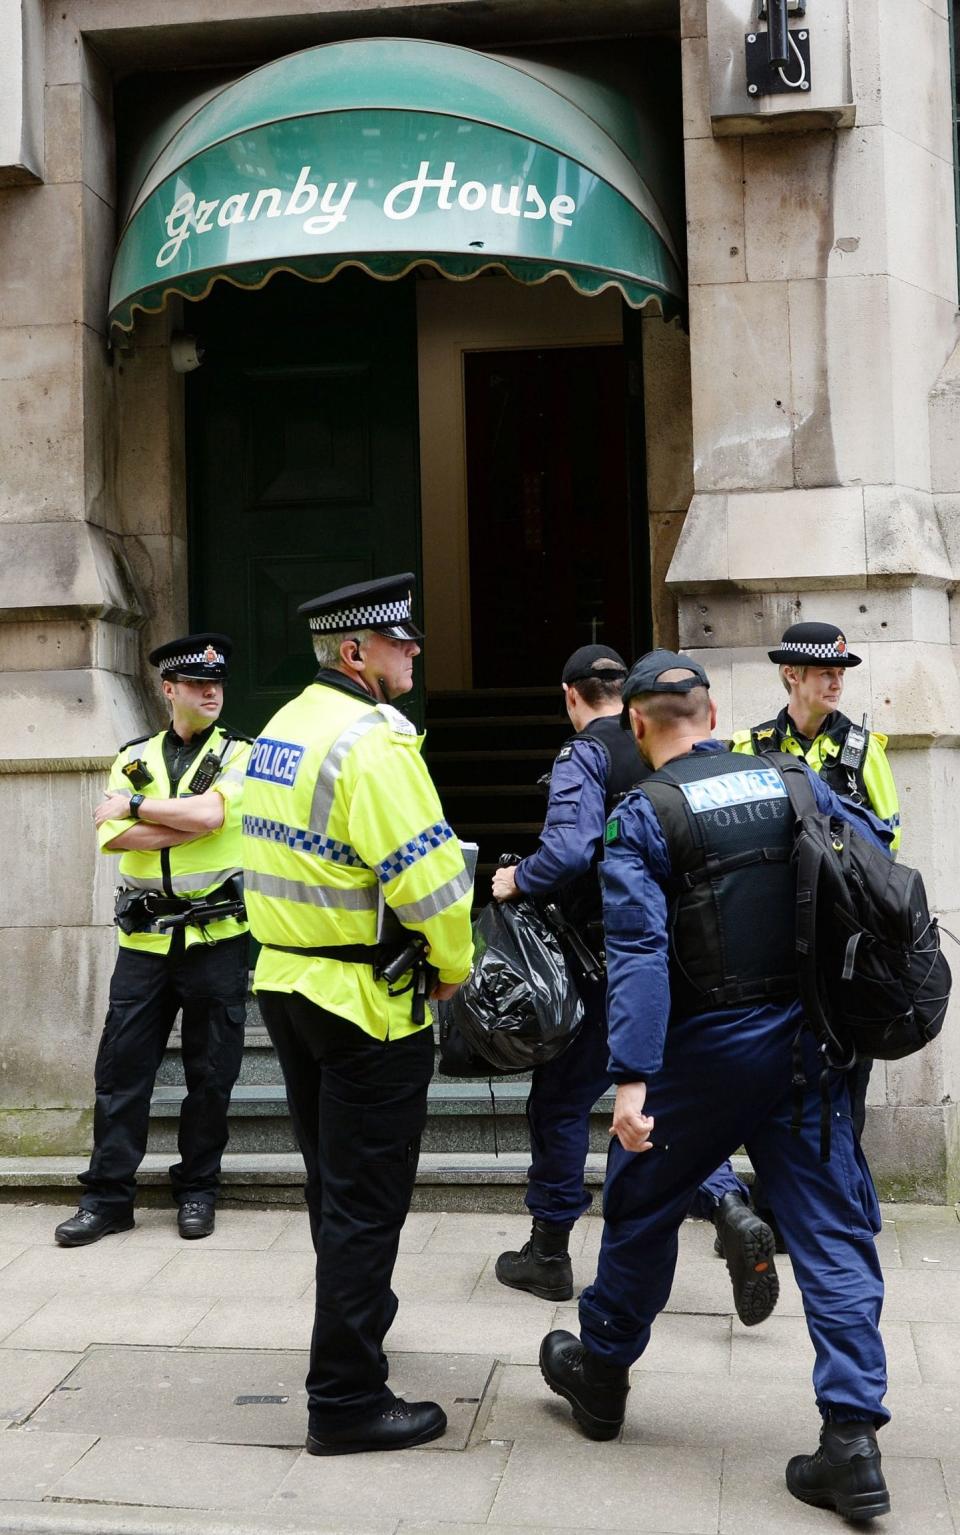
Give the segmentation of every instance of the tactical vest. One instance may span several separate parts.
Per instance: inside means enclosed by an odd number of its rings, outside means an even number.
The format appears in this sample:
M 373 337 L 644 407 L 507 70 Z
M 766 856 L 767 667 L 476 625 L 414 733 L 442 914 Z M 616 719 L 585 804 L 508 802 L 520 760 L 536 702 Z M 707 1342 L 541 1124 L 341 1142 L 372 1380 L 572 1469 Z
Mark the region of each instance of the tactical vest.
M 606 762 L 605 812 L 608 817 L 623 795 L 650 775 L 651 770 L 639 754 L 632 732 L 621 728 L 619 715 L 597 717 L 564 744 L 568 746 L 578 740 L 587 739 L 601 745 Z M 602 900 L 597 870 L 602 856 L 602 844 L 597 850 L 590 870 L 565 886 L 559 896 L 559 904 L 568 921 L 582 934 L 590 924 L 602 921 Z
M 782 778 L 771 763 L 744 768 L 744 756 L 728 752 L 691 752 L 665 765 L 643 783 L 643 790 L 653 805 L 667 845 L 671 865 L 670 960 L 672 1008 L 681 1016 L 797 995 L 797 968 L 795 944 L 795 874 L 791 864 L 794 818 Z
M 861 751 L 848 754 L 852 759 L 847 765 L 841 762 L 848 735 L 852 727 L 852 720 L 838 712 L 835 725 L 829 730 L 829 739 L 836 743 L 838 751 L 837 757 L 823 759 L 817 774 L 835 793 L 871 808 L 871 798 L 865 782 L 864 769 L 866 740 Z M 752 728 L 751 739 L 755 755 L 769 755 L 783 750 L 783 736 L 779 717 Z

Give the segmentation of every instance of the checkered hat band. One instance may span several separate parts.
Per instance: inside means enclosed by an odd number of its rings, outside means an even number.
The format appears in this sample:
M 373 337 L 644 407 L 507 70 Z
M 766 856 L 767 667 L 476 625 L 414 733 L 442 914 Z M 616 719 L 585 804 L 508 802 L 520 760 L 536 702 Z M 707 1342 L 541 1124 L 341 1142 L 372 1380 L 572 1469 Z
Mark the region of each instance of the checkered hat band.
M 315 632 L 344 632 L 351 630 L 410 621 L 412 616 L 409 602 L 404 599 L 376 604 L 351 607 L 309 617 L 309 628 Z
M 225 665 L 225 656 L 217 651 L 212 659 L 207 656 L 206 652 L 194 652 L 171 657 L 162 658 L 159 665 L 161 671 L 176 670 L 188 665 Z
M 797 642 L 781 642 L 777 648 L 781 651 L 797 653 L 814 656 L 819 659 L 833 659 L 846 657 L 849 653 L 846 649 L 838 651 L 835 641 L 829 644 L 823 643 Z

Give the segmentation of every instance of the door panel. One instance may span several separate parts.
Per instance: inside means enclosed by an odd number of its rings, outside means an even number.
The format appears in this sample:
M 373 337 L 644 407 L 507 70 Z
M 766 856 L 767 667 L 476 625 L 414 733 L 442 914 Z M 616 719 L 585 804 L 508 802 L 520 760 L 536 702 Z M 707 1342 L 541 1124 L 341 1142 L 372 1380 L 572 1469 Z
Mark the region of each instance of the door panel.
M 381 284 L 350 271 L 321 287 L 279 277 L 257 294 L 218 289 L 189 317 L 206 349 L 206 361 L 188 381 L 191 609 L 194 626 L 224 630 L 236 643 L 224 716 L 235 726 L 256 733 L 273 712 L 307 683 L 316 671 L 306 624 L 295 612 L 300 603 L 339 586 L 410 568 L 419 577 L 419 509 L 415 307 L 412 283 Z M 414 714 L 421 701 L 418 692 L 400 702 Z
M 581 644 L 601 640 L 628 655 L 636 640 L 633 562 L 631 558 L 631 516 L 644 514 L 641 507 L 631 511 L 626 435 L 627 377 L 624 350 L 620 345 L 472 353 L 465 356 L 465 380 L 473 667 L 476 687 L 555 685 L 566 657 Z

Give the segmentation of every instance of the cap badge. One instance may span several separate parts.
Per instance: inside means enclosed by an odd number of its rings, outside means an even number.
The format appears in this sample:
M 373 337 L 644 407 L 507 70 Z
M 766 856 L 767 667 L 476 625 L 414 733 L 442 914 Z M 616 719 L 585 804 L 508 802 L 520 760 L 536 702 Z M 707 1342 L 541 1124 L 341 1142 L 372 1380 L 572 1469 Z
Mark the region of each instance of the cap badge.
M 842 655 L 846 653 L 847 647 L 846 641 L 843 635 L 839 634 L 835 642 L 835 647 L 838 654 Z
M 208 645 L 203 653 L 203 663 L 212 665 L 216 663 L 218 658 L 217 653 L 213 646 Z

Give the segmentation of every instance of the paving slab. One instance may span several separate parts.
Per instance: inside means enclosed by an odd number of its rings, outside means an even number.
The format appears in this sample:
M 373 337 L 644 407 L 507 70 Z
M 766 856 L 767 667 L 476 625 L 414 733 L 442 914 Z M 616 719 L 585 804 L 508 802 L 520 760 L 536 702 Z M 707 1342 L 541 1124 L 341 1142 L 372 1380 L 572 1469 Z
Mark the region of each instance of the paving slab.
M 651 1385 L 642 1390 L 635 1385 L 628 1398 L 623 1437 L 624 1443 L 668 1447 L 682 1445 L 703 1449 L 730 1449 L 750 1453 L 758 1446 L 795 1453 L 803 1450 L 812 1432 L 815 1443 L 820 1424 L 810 1382 L 779 1375 L 752 1377 L 740 1391 L 729 1378 L 663 1373 L 649 1378 Z
M 315 1309 L 312 1295 L 272 1300 L 261 1297 L 248 1300 L 224 1299 L 198 1302 L 205 1309 L 201 1318 L 181 1340 L 186 1347 L 233 1349 L 254 1347 L 273 1350 L 296 1350 L 305 1354 L 309 1346 L 314 1321 Z M 170 1304 L 190 1305 L 188 1300 L 165 1297 Z
M 486 1410 L 478 1422 L 478 1434 L 488 1442 L 503 1444 L 524 1443 L 537 1445 L 566 1444 L 572 1442 L 570 1409 L 546 1387 L 537 1365 L 508 1365 L 499 1366 L 488 1390 Z
M 71 1352 L 38 1351 L 10 1348 L 0 1351 L 0 1424 L 15 1424 L 24 1421 L 59 1385 L 82 1360 L 83 1354 Z
M 495 1272 L 496 1257 L 492 1256 L 482 1261 L 482 1271 L 470 1298 L 474 1304 L 506 1306 L 516 1304 L 540 1315 L 545 1321 L 545 1331 L 549 1329 L 553 1315 L 557 1308 L 557 1301 L 549 1301 L 503 1285 L 497 1280 Z M 576 1291 L 579 1259 L 574 1261 L 574 1287 Z M 448 1259 L 444 1259 L 443 1271 L 446 1275 Z
M 55 1226 L 73 1212 L 69 1206 L 34 1202 L 0 1203 L 0 1244 L 48 1245 L 52 1240 Z M 117 1241 L 127 1238 L 127 1233 L 117 1235 Z M 82 1192 L 77 1186 L 77 1196 Z
M 417 1253 L 422 1251 L 442 1217 L 441 1212 L 414 1212 L 408 1214 L 401 1232 L 399 1248 L 401 1253 Z M 297 1212 L 289 1218 L 287 1226 L 271 1245 L 271 1251 L 288 1251 L 312 1253 L 313 1248 L 308 1215 L 304 1212 Z
M 0 1292 L 0 1343 L 5 1345 L 10 1336 L 44 1304 L 44 1297 L 31 1292 Z
M 763 1324 L 749 1328 L 738 1327 L 734 1330 L 731 1359 L 731 1373 L 737 1378 L 780 1373 L 810 1382 L 815 1355 L 803 1317 L 781 1316 L 776 1313 Z M 891 1382 L 907 1385 L 921 1385 L 922 1376 L 909 1323 L 884 1321 L 881 1329 L 887 1355 L 888 1375 Z M 658 1319 L 654 1333 L 659 1329 L 662 1319 Z
M 99 1348 L 91 1350 L 71 1377 L 66 1390 L 56 1391 L 32 1417 L 32 1425 L 44 1431 L 89 1433 L 105 1437 L 188 1438 L 196 1442 L 301 1448 L 307 1424 L 306 1394 L 303 1384 L 307 1366 L 306 1346 L 302 1352 Z M 401 1357 L 391 1363 L 392 1388 L 412 1400 L 427 1398 L 439 1401 L 448 1415 L 448 1431 L 436 1444 L 437 1449 L 462 1450 L 467 1443 L 493 1369 L 492 1356 L 437 1354 Z
M 223 1206 L 217 1209 L 215 1230 L 202 1241 L 202 1252 L 227 1249 L 254 1252 L 272 1248 L 291 1222 L 291 1213 L 283 1210 L 247 1210 L 237 1207 Z M 177 1230 L 177 1213 L 172 1203 L 169 1209 L 146 1209 L 137 1212 L 135 1230 L 127 1235 L 129 1244 L 135 1250 L 147 1247 L 164 1247 L 172 1253 L 184 1251 L 185 1245 Z M 191 1249 L 199 1245 L 191 1242 Z
M 264 1252 L 246 1253 L 232 1251 L 198 1250 L 196 1243 L 182 1244 L 181 1249 L 174 1257 L 164 1256 L 164 1265 L 144 1285 L 144 1295 L 225 1296 L 240 1296 L 252 1298 L 292 1297 L 301 1295 L 314 1280 L 315 1262 L 308 1254 Z M 149 1252 L 134 1255 L 148 1257 Z
M 460 1213 L 443 1213 L 423 1250 L 436 1253 L 477 1252 L 489 1256 L 507 1249 L 517 1250 L 529 1239 L 531 1227 L 530 1215 Z M 571 1233 L 570 1242 L 571 1254 L 579 1253 L 584 1241 L 583 1222 L 578 1222 Z
M 920 1321 L 935 1322 L 960 1316 L 960 1272 L 952 1272 L 939 1265 L 935 1269 L 924 1266 L 888 1271 L 884 1276 L 885 1290 L 882 1317 L 884 1323 L 891 1321 Z
M 289 1513 L 275 1514 L 265 1508 L 249 1514 L 236 1509 L 229 1513 L 179 1509 L 151 1508 L 128 1504 L 87 1503 L 61 1499 L 55 1502 L 0 1502 L 0 1535 L 268 1535 L 377 1535 L 393 1535 L 396 1519 L 360 1524 L 339 1519 L 334 1524 L 316 1516 L 300 1519 Z
M 713 1535 L 717 1528 L 721 1457 L 719 1451 L 569 1442 L 553 1446 L 518 1444 L 511 1454 L 488 1522 L 491 1527 L 540 1521 L 567 1530 L 636 1530 L 641 1516 L 643 1527 L 686 1535 Z
M 903 1266 L 910 1269 L 926 1267 L 948 1271 L 960 1271 L 960 1220 L 951 1225 L 940 1223 L 933 1224 L 907 1223 L 901 1228 L 899 1242 Z
M 731 1317 L 719 1315 L 687 1315 L 664 1312 L 657 1319 L 647 1349 L 633 1367 L 634 1373 L 673 1371 L 718 1375 L 729 1375 L 731 1360 L 731 1341 L 733 1326 Z M 572 1305 L 557 1308 L 555 1326 L 579 1337 L 579 1315 L 576 1307 Z
M 443 1256 L 442 1269 L 438 1269 L 437 1257 L 429 1252 L 408 1252 L 400 1252 L 395 1265 L 392 1286 L 400 1301 L 402 1307 L 409 1302 L 423 1302 L 434 1295 L 446 1302 L 467 1301 L 474 1297 L 478 1283 L 488 1261 L 481 1253 L 450 1253 Z M 497 1285 L 497 1289 L 503 1293 L 503 1287 Z
M 158 1296 L 146 1300 L 141 1292 L 130 1294 L 60 1295 L 44 1302 L 5 1341 L 5 1346 L 39 1349 L 84 1350 L 94 1344 L 171 1345 L 182 1342 L 210 1308 L 211 1301 Z
M 828 1535 L 829 1528 L 850 1529 L 851 1525 L 840 1525 L 834 1514 L 805 1505 L 790 1495 L 785 1484 L 785 1458 L 759 1450 L 752 1456 L 724 1456 L 719 1535 L 743 1535 L 744 1530 L 782 1531 L 792 1535 Z M 953 1535 L 953 1524 L 940 1462 L 933 1458 L 904 1459 L 883 1454 L 883 1469 L 891 1494 L 892 1513 L 870 1527 L 885 1535 Z M 808 1445 L 811 1451 L 816 1448 L 816 1434 Z
M 46 1434 L 13 1427 L 0 1435 L 0 1500 L 41 1500 L 55 1484 L 96 1442 L 95 1436 L 80 1434 Z
M 884 1454 L 921 1458 L 932 1456 L 939 1458 L 960 1458 L 960 1370 L 950 1385 L 894 1386 L 888 1392 L 885 1403 L 891 1414 L 891 1420 L 883 1429 L 881 1448 Z
M 49 1245 L 29 1248 L 0 1270 L 0 1292 L 11 1290 L 36 1294 L 40 1300 L 58 1294 L 103 1294 L 135 1291 L 159 1274 L 173 1260 L 167 1252 L 156 1249 L 132 1250 L 128 1243 L 119 1244 L 112 1235 L 93 1246 L 67 1249 L 56 1246 L 51 1235 Z
M 261 1508 L 275 1492 L 298 1457 L 298 1451 L 245 1444 L 197 1443 L 194 1439 L 113 1437 L 99 1442 L 60 1478 L 49 1496 L 74 1501 L 94 1500 L 98 1503 L 128 1503 L 165 1508 L 238 1509 L 248 1511 Z
M 496 1357 L 507 1362 L 528 1363 L 537 1361 L 544 1330 L 542 1313 L 513 1305 L 497 1307 L 466 1302 L 423 1301 L 403 1304 L 385 1342 L 389 1353 L 418 1352 L 456 1353 L 467 1350 Z
M 464 1522 L 484 1523 L 493 1504 L 510 1451 L 507 1447 L 481 1445 L 461 1455 L 450 1456 L 430 1453 L 430 1446 L 389 1455 L 378 1454 L 317 1458 L 301 1455 L 268 1505 L 272 1513 L 284 1508 L 299 1519 L 308 1513 L 328 1524 L 382 1521 L 386 1529 L 393 1529 L 401 1516 L 412 1521 L 447 1519 L 454 1508 Z
M 951 1226 L 960 1223 L 960 1205 L 941 1205 L 887 1202 L 881 1208 L 884 1221 L 890 1220 L 901 1226 L 912 1223 L 917 1223 L 926 1227 L 937 1225 Z

